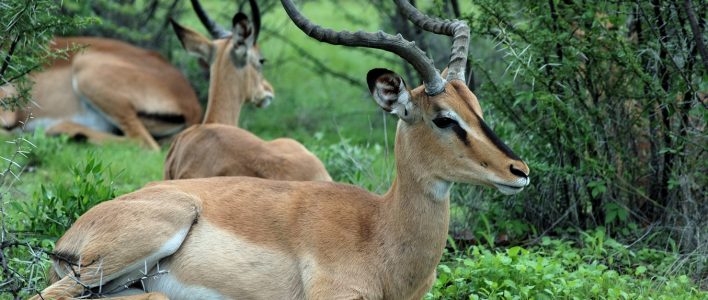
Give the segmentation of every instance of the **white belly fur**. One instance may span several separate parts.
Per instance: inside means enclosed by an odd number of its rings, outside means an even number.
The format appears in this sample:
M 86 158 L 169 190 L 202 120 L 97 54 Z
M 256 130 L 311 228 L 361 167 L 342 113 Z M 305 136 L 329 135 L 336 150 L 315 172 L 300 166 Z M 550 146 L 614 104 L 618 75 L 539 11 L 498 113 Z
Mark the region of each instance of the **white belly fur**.
M 229 299 L 229 298 L 219 293 L 218 291 L 201 286 L 193 285 L 188 285 L 178 280 L 174 275 L 167 273 L 168 274 L 159 275 L 153 279 L 146 280 L 146 290 L 151 292 L 158 291 L 166 295 L 171 299 L 177 300 L 182 299 L 197 299 L 210 300 Z
M 40 128 L 47 130 L 53 126 L 58 124 L 63 121 L 68 121 L 76 123 L 100 132 L 113 132 L 117 127 L 103 117 L 102 115 L 91 110 L 83 110 L 78 112 L 67 119 L 53 118 L 35 118 L 24 127 L 24 131 L 32 132 Z
M 288 254 L 251 243 L 210 224 L 205 220 L 200 220 L 192 229 L 179 251 L 161 262 L 161 268 L 168 270 L 168 274 L 152 278 L 146 282 L 146 290 L 164 293 L 171 299 L 304 299 L 304 293 L 296 261 Z
M 24 130 L 32 132 L 39 128 L 48 129 L 57 124 L 63 121 L 68 121 L 73 122 L 97 131 L 106 132 L 112 132 L 119 127 L 104 114 L 91 105 L 85 97 L 76 92 L 76 94 L 79 99 L 79 110 L 72 115 L 56 118 L 45 117 L 43 118 L 35 118 L 25 126 Z M 72 84 L 75 84 L 75 80 L 72 80 Z M 38 109 L 42 109 L 40 106 Z
M 78 113 L 72 116 L 71 121 L 82 125 L 98 131 L 107 132 L 111 132 L 118 127 L 111 121 L 102 113 L 99 112 L 90 105 L 86 103 L 86 101 L 82 99 L 80 102 L 81 104 L 82 110 Z

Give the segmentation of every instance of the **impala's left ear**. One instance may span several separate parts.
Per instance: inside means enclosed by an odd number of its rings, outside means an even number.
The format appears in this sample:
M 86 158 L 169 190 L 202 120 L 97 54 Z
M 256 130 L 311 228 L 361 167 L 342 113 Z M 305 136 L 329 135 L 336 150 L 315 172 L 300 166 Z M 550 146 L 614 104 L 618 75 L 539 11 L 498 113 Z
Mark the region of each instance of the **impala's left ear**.
M 214 45 L 209 39 L 195 31 L 182 26 L 172 19 L 170 19 L 173 28 L 184 48 L 191 54 L 195 55 L 208 64 L 210 64 L 214 53 Z
M 240 68 L 246 65 L 248 61 L 248 51 L 254 46 L 255 40 L 254 30 L 252 24 L 244 13 L 238 12 L 233 18 L 232 38 L 234 62 L 235 62 L 236 66 Z
M 414 123 L 421 119 L 420 109 L 411 101 L 411 95 L 406 87 L 403 78 L 391 70 L 377 68 L 369 71 L 367 75 L 367 82 L 371 93 L 378 105 L 382 107 L 385 111 L 395 114 L 402 120 L 408 123 Z

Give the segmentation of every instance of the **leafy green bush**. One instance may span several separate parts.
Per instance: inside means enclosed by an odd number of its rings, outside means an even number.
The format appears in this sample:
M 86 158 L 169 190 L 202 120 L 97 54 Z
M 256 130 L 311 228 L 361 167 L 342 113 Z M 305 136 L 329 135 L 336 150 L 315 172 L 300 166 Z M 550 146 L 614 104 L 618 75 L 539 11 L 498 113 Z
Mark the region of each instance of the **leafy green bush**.
M 451 216 L 450 233 L 457 242 L 461 244 L 480 242 L 493 248 L 497 242 L 505 244 L 521 241 L 534 233 L 534 227 L 526 220 L 517 216 L 523 212 L 523 207 L 517 204 L 517 196 L 507 197 L 489 188 L 469 185 L 454 185 L 451 191 Z
M 77 164 L 70 171 L 73 180 L 70 184 L 58 183 L 41 184 L 41 190 L 35 193 L 31 202 L 23 201 L 11 202 L 15 214 L 19 217 L 18 228 L 31 232 L 43 238 L 57 239 L 68 229 L 79 216 L 98 203 L 115 198 L 115 190 L 113 186 L 113 175 L 111 171 L 93 157 L 89 156 L 86 162 Z
M 19 200 L 10 202 L 4 213 L 7 217 L 2 221 L 16 236 L 16 240 L 4 241 L 11 246 L 4 249 L 5 256 L 9 258 L 8 266 L 12 269 L 15 275 L 14 281 L 8 281 L 4 272 L 0 277 L 3 282 L 8 282 L 13 294 L 26 297 L 47 284 L 46 271 L 49 264 L 49 254 L 53 248 L 55 242 L 73 223 L 82 214 L 95 205 L 103 201 L 114 198 L 116 194 L 113 184 L 113 174 L 105 165 L 90 154 L 84 162 L 78 164 L 71 168 L 70 172 L 72 181 L 68 183 L 60 181 L 42 184 L 39 191 L 34 193 L 32 201 Z M 55 145 L 60 143 L 44 142 L 39 145 Z
M 708 206 L 705 197 L 707 153 L 705 149 L 705 98 L 708 58 L 696 54 L 702 29 L 688 16 L 705 13 L 708 4 L 700 1 L 671 2 L 661 1 L 509 1 L 479 0 L 461 15 L 470 23 L 473 38 L 472 68 L 476 80 L 482 82 L 475 91 L 494 120 L 507 120 L 512 122 L 496 124 L 495 129 L 530 164 L 532 187 L 516 197 L 520 212 L 513 212 L 513 219 L 522 219 L 540 230 L 576 227 L 586 231 L 604 225 L 614 237 L 631 223 L 637 228 L 659 225 L 664 233 L 652 237 L 650 241 L 660 246 L 670 236 L 681 243 L 682 251 L 689 252 L 706 243 L 705 229 Z M 514 128 L 514 134 L 508 134 L 507 128 Z
M 334 181 L 350 183 L 356 185 L 375 190 L 387 188 L 386 183 L 382 183 L 378 178 L 378 174 L 374 173 L 374 163 L 377 159 L 377 156 L 382 154 L 382 147 L 378 145 L 368 146 L 367 147 L 351 144 L 348 139 L 341 139 L 338 143 L 324 146 L 320 145 L 310 148 L 321 161 L 323 162 Z
M 635 256 L 627 267 L 619 272 L 602 262 L 612 259 L 594 251 L 598 248 L 574 248 L 567 242 L 558 240 L 544 239 L 541 246 L 527 249 L 517 246 L 501 251 L 492 251 L 482 246 L 473 246 L 463 253 L 455 253 L 447 255 L 445 261 L 438 266 L 438 278 L 426 299 L 706 299 L 708 293 L 699 290 L 686 275 L 674 276 L 666 276 L 648 268 L 659 257 L 664 260 L 670 261 L 676 258 L 654 252 L 652 256 Z

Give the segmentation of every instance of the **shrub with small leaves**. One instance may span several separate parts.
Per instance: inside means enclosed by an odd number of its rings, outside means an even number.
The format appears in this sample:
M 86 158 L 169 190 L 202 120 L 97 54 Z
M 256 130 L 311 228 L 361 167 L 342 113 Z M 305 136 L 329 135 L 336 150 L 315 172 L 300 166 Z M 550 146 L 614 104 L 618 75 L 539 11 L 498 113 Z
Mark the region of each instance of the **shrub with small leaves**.
M 637 265 L 636 268 L 627 268 L 620 272 L 606 265 L 609 255 L 596 253 L 590 248 L 574 248 L 567 242 L 556 240 L 544 239 L 542 245 L 528 250 L 518 246 L 501 251 L 493 251 L 481 246 L 473 246 L 463 253 L 450 254 L 438 267 L 438 278 L 426 299 L 687 299 L 705 299 L 708 295 L 705 291 L 700 291 L 686 275 L 670 276 L 655 273 L 649 274 L 648 267 L 654 261 L 633 257 L 628 263 Z M 665 259 L 673 259 L 668 254 Z
M 33 202 L 11 202 L 18 219 L 18 227 L 44 238 L 58 238 L 68 229 L 79 216 L 98 203 L 115 198 L 115 190 L 113 186 L 113 175 L 105 165 L 93 157 L 89 157 L 87 161 L 76 165 L 70 171 L 73 181 L 68 184 L 56 183 L 42 184 L 39 192 L 35 193 Z

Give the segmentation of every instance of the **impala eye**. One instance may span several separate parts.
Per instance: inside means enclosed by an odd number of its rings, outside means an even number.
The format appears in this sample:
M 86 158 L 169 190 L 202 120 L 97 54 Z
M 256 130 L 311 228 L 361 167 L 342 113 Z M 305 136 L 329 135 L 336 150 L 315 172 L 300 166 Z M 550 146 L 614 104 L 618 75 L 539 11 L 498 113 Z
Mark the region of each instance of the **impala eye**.
M 453 119 L 446 117 L 438 117 L 433 120 L 433 123 L 439 128 L 443 129 L 448 128 L 455 125 L 459 125 L 457 121 Z
M 259 61 L 260 65 L 264 65 L 266 61 L 266 59 L 264 58 L 260 58 Z

